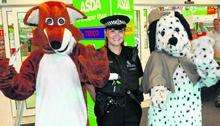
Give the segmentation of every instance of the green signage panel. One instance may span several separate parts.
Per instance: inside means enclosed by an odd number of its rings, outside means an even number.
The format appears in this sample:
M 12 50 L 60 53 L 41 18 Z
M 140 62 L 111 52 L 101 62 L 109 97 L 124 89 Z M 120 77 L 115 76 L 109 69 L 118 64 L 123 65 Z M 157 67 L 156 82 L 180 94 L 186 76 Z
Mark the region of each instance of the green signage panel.
M 182 12 L 184 16 L 188 16 L 201 15 L 207 15 L 207 6 L 188 6 L 184 8 L 183 8 Z
M 115 14 L 123 14 L 129 16 L 129 17 L 131 20 L 126 30 L 125 43 L 125 45 L 130 46 L 135 46 L 134 35 L 134 7 L 133 0 L 73 0 L 73 6 L 75 7 L 84 13 L 87 17 L 87 19 L 84 19 L 76 21 L 75 24 L 77 27 L 83 29 L 88 28 L 103 28 L 103 25 L 98 21 L 101 19 L 107 16 Z M 92 39 L 90 38 L 89 40 L 85 38 L 86 39 L 81 40 L 81 43 L 86 44 L 84 45 L 90 44 L 94 45 L 96 48 L 100 48 L 104 46 L 105 42 L 105 38 L 99 39 Z M 82 30 L 84 31 L 86 31 L 82 33 L 91 33 L 91 29 L 88 31 Z M 86 36 L 90 36 L 87 34 L 86 34 Z M 101 31 L 99 30 L 95 29 L 98 31 Z M 96 33 L 98 32 L 94 32 L 92 33 Z
M 134 17 L 134 5 L 133 0 L 73 0 L 73 6 L 83 12 L 87 17 L 87 19 L 78 20 L 73 24 L 80 29 L 84 36 L 84 39 L 80 41 L 81 43 L 86 45 L 91 44 L 95 46 L 96 48 L 100 48 L 104 46 L 105 45 L 104 26 L 100 23 L 100 19 L 101 19 L 107 16 L 118 14 L 126 15 L 130 18 L 130 22 L 127 26 L 125 36 L 125 43 L 123 43 L 127 46 L 135 46 L 136 44 L 135 40 Z M 88 96 L 87 101 L 88 115 L 90 126 L 97 126 L 96 122 L 96 118 L 94 112 L 94 102 L 88 93 L 87 96 Z
M 110 7 L 108 3 L 108 0 L 73 0 L 73 6 L 82 11 L 85 15 L 86 13 L 87 19 L 76 21 L 75 25 L 79 27 L 94 27 L 101 26 L 101 24 L 98 20 L 104 17 L 105 17 L 110 14 Z

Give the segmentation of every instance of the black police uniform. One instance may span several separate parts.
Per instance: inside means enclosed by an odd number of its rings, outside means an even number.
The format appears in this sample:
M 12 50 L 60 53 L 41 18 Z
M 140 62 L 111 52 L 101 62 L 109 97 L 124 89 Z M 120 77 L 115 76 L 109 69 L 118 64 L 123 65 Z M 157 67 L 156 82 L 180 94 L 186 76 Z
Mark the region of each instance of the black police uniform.
M 97 117 L 97 122 L 99 126 L 139 126 L 140 121 L 142 113 L 142 110 L 139 102 L 143 101 L 143 94 L 139 88 L 139 79 L 143 74 L 141 64 L 137 52 L 138 54 L 137 48 L 122 46 L 121 54 L 117 55 L 108 49 L 107 50 L 109 61 L 110 73 L 116 73 L 121 77 L 116 80 L 109 80 L 106 85 L 102 88 L 96 88 L 96 96 L 95 109 L 95 113 Z

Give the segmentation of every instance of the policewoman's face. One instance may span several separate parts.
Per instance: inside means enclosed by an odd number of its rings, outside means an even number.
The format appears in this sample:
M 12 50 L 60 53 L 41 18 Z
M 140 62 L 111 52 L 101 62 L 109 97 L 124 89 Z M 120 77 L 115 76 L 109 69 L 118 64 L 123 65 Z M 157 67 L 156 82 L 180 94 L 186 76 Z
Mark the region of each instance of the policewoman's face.
M 123 29 L 118 30 L 114 29 L 106 29 L 105 33 L 108 40 L 108 44 L 109 44 L 113 46 L 117 46 L 121 45 L 122 41 L 123 43 L 125 32 L 125 30 Z

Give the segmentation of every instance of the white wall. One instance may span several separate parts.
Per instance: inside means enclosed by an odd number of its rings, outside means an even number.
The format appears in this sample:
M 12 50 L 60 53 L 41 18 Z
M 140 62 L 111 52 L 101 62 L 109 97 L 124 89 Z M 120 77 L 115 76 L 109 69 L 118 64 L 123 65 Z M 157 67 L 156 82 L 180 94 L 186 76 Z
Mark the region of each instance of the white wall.
M 177 5 L 184 4 L 184 1 L 187 1 L 185 0 L 134 0 L 134 3 L 137 5 L 161 5 L 165 4 L 168 5 L 166 4 L 171 5 Z M 204 4 L 202 5 L 206 4 L 205 5 L 209 4 L 211 5 L 215 4 L 216 6 L 216 4 L 220 5 L 220 0 L 190 0 L 195 2 L 193 3 L 196 4 Z

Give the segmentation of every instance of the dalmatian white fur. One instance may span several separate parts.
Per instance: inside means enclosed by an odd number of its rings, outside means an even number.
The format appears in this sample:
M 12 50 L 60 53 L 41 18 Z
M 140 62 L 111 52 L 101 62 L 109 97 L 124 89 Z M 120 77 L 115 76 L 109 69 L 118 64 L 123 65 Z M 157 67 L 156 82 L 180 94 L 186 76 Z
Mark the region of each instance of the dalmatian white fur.
M 215 77 L 219 79 L 220 77 L 220 68 L 217 62 L 215 61 L 214 56 L 214 51 L 213 47 L 215 43 L 215 40 L 212 38 L 207 36 L 203 36 L 199 38 L 192 41 L 192 52 L 190 56 L 190 57 L 192 61 L 197 67 L 197 71 L 200 76 L 203 80 L 206 80 L 207 78 L 207 76 L 215 78 Z M 212 85 L 213 84 L 209 85 L 209 83 L 201 83 L 204 84 L 200 86 L 206 86 L 208 87 Z M 212 81 L 210 80 L 209 80 L 210 82 Z M 207 85 L 204 85 L 205 84 Z
M 193 63 L 197 66 L 198 72 L 202 79 L 197 83 L 195 84 L 190 80 L 180 63 L 174 72 L 172 77 L 175 88 L 175 92 L 170 92 L 166 87 L 162 86 L 156 86 L 151 89 L 151 97 L 152 103 L 149 109 L 148 114 L 148 126 L 202 126 L 201 103 L 200 87 L 205 86 L 210 86 L 216 83 L 216 74 L 219 74 L 219 67 L 216 63 L 213 58 L 213 50 L 210 45 L 213 41 L 207 38 L 203 38 L 193 41 L 194 52 L 192 55 L 191 50 L 192 49 L 191 45 L 188 32 L 181 22 L 179 17 L 176 17 L 176 13 L 171 12 L 169 15 L 165 15 L 161 17 L 157 23 L 156 30 L 156 50 L 158 50 L 167 53 L 172 56 L 177 58 L 190 56 Z M 204 41 L 204 43 L 199 43 L 199 41 Z

